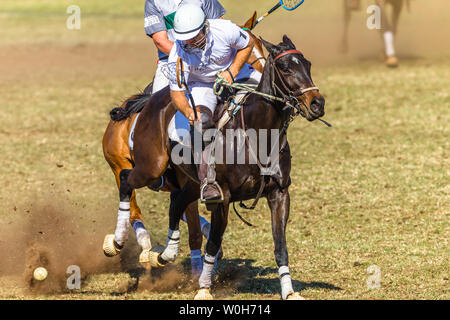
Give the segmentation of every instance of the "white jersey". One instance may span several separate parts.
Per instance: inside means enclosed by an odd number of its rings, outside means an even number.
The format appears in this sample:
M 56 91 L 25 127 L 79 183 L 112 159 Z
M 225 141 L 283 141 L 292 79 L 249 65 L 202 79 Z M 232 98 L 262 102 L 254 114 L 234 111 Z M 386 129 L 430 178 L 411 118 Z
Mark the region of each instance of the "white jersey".
M 167 31 L 168 39 L 173 42 L 175 41 L 175 37 L 173 27 L 173 22 L 174 16 L 179 6 L 187 4 L 193 4 L 201 7 L 208 19 L 217 19 L 223 16 L 226 12 L 218 0 L 146 0 L 145 7 L 145 19 L 144 25 L 147 35 L 151 37 L 154 33 L 162 31 Z M 159 59 L 167 59 L 168 56 L 158 50 Z
M 186 48 L 184 41 L 176 41 L 170 53 L 168 63 L 170 67 L 170 89 L 176 91 L 180 91 L 185 89 L 178 87 L 174 65 L 175 66 L 179 57 L 183 60 L 185 73 L 185 79 L 188 84 L 193 82 L 212 83 L 216 80 L 217 72 L 225 70 L 231 66 L 238 50 L 243 49 L 248 46 L 250 35 L 229 20 L 217 19 L 208 20 L 209 24 L 209 31 L 207 35 L 206 45 L 204 49 L 196 49 Z

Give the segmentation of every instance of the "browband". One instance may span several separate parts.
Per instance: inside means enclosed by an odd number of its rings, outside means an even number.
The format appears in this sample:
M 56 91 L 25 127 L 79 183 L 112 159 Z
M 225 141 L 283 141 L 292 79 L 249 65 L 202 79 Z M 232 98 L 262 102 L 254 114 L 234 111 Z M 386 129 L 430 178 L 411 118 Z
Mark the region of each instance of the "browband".
M 280 54 L 274 58 L 274 62 L 275 61 L 286 55 L 291 54 L 301 54 L 303 53 L 297 50 L 289 50 L 287 51 L 286 51 Z

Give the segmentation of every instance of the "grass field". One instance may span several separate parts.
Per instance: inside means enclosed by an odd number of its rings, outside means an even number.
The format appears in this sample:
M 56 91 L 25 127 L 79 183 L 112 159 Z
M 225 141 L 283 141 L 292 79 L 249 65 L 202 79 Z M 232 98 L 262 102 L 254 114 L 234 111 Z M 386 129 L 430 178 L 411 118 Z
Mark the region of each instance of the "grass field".
M 434 0 L 424 9 L 413 2 L 412 13 L 404 13 L 399 38 L 400 68 L 393 70 L 385 68 L 378 58 L 380 48 L 378 34 L 364 30 L 364 12 L 353 21 L 352 51 L 347 57 L 337 53 L 341 16 L 339 0 L 314 0 L 292 14 L 278 12 L 259 25 L 256 32 L 274 43 L 286 32 L 313 63 L 313 78 L 327 99 L 325 119 L 333 124 L 333 129 L 297 118 L 288 132 L 293 158 L 290 219 L 287 231 L 290 266 L 295 288 L 307 299 L 449 299 L 450 179 L 450 48 L 447 40 L 450 24 L 443 12 L 450 7 L 448 1 Z M 143 0 L 77 1 L 82 11 L 82 27 L 80 31 L 66 30 L 66 8 L 72 1 L 2 0 L 0 7 L 0 128 L 1 160 L 0 175 L 2 179 L 0 219 L 0 299 L 193 299 L 193 285 L 183 272 L 189 269 L 187 230 L 183 224 L 181 253 L 176 264 L 141 280 L 136 285 L 133 273 L 135 254 L 131 238 L 126 263 L 118 257 L 111 259 L 104 258 L 101 246 L 104 235 L 114 230 L 118 198 L 112 173 L 103 158 L 100 140 L 109 120 L 108 111 L 126 98 L 146 86 L 153 76 L 155 53 L 142 28 Z M 219 277 L 223 281 L 216 287 L 217 299 L 279 299 L 279 284 L 273 250 L 269 208 L 262 200 L 255 211 L 242 213 L 257 228 L 248 228 L 232 212 L 224 239 L 224 258 L 219 264 Z M 58 258 L 59 274 L 72 264 L 81 265 L 84 277 L 81 290 L 69 292 L 55 289 L 33 292 L 23 280 L 26 248 L 36 243 L 47 248 Z M 138 199 L 154 244 L 164 243 L 168 224 L 168 194 L 139 189 Z M 243 7 L 236 7 L 237 1 L 223 0 L 229 18 L 242 23 L 256 7 L 248 0 Z M 377 265 L 381 272 L 381 288 L 368 290 L 368 266 Z M 258 1 L 260 12 L 271 7 L 272 1 Z M 210 217 L 202 205 L 202 216 Z

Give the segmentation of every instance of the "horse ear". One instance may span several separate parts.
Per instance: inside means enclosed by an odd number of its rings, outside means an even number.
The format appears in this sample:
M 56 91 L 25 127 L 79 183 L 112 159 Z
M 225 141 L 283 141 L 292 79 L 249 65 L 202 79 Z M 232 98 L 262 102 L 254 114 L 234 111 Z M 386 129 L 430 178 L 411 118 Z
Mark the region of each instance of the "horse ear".
M 253 15 L 242 27 L 242 28 L 246 28 L 251 30 L 253 28 L 256 21 L 257 15 L 256 10 Z
M 296 49 L 295 45 L 293 43 L 286 34 L 285 36 L 284 34 L 283 39 L 283 43 L 287 45 L 293 49 Z
M 257 18 L 257 11 L 254 11 L 254 13 L 251 19 L 251 25 L 250 30 L 251 28 L 252 30 L 255 25 Z
M 270 43 L 266 41 L 261 37 L 260 38 L 264 46 L 267 50 L 268 52 L 274 56 L 276 55 L 278 50 L 277 46 Z

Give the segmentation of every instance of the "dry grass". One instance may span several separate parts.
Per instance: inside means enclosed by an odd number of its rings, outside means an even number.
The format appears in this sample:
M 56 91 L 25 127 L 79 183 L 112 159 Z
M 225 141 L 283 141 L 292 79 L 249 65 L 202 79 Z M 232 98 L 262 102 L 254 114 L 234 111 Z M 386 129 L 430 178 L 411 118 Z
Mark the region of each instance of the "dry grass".
M 422 51 L 423 57 L 405 56 L 399 69 L 389 70 L 379 63 L 375 54 L 361 54 L 357 60 L 346 58 L 344 64 L 336 64 L 334 60 L 322 60 L 324 44 L 314 51 L 315 43 L 304 34 L 292 33 L 293 42 L 301 43 L 308 57 L 313 60 L 313 78 L 327 98 L 326 117 L 335 127 L 329 129 L 319 123 L 311 123 L 298 119 L 289 130 L 289 137 L 294 155 L 291 194 L 291 213 L 287 236 L 294 287 L 308 299 L 449 299 L 450 178 L 449 115 L 450 60 L 443 50 L 440 58 Z M 1 1 L 0 31 L 5 35 L 0 51 L 1 161 L 0 173 L 2 180 L 0 219 L 1 225 L 0 251 L 20 255 L 22 227 L 47 204 L 61 205 L 61 217 L 71 215 L 72 221 L 56 232 L 90 234 L 96 239 L 113 230 L 118 201 L 114 178 L 102 156 L 101 141 L 111 108 L 146 85 L 152 75 L 154 54 L 151 43 L 143 35 L 140 16 L 142 1 L 134 1 L 138 7 L 119 5 L 106 9 L 83 2 L 89 13 L 80 33 L 70 33 L 59 25 L 64 22 L 64 5 L 49 0 L 41 2 L 26 0 L 18 8 L 15 1 Z M 219 266 L 224 283 L 218 286 L 218 299 L 279 299 L 279 286 L 274 258 L 269 212 L 266 202 L 262 200 L 254 212 L 244 212 L 245 217 L 258 227 L 249 230 L 232 212 L 224 241 L 225 257 Z M 4 262 L 0 268 L 0 297 L 15 299 L 189 299 L 193 297 L 192 284 L 182 276 L 168 286 L 165 280 L 188 269 L 187 228 L 183 225 L 181 255 L 177 264 L 167 272 L 142 280 L 135 291 L 135 280 L 126 273 L 93 273 L 84 279 L 81 292 L 30 292 L 21 280 L 22 260 L 3 254 Z M 138 197 L 154 243 L 163 242 L 168 224 L 168 194 L 139 190 Z M 381 270 L 381 289 L 367 290 L 367 267 L 377 265 Z M 23 15 L 28 9 L 37 14 L 30 20 L 41 23 L 35 36 L 28 32 Z M 275 42 L 282 34 L 267 24 L 257 30 Z M 115 259 L 100 262 L 115 270 L 119 261 Z M 8 258 L 16 269 L 16 273 L 5 272 Z M 64 236 L 58 241 L 69 250 L 72 244 Z M 322 3 L 315 8 L 327 15 Z M 26 44 L 31 37 L 35 43 L 32 47 Z M 102 256 L 100 240 L 97 253 Z M 31 226 L 30 233 L 39 231 Z

